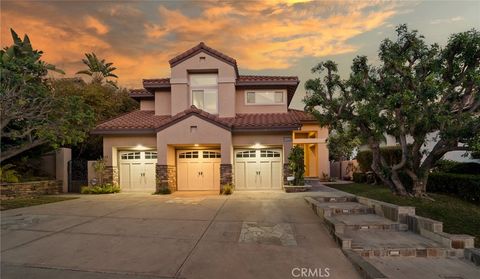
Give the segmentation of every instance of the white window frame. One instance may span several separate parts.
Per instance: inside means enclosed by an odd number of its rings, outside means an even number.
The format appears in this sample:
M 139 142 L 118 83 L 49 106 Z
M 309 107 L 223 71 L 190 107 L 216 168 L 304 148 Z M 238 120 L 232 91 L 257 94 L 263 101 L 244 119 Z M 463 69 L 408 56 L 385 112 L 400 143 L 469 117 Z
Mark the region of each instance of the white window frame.
M 216 95 L 217 93 L 216 100 L 216 111 L 214 112 L 210 112 L 203 109 L 205 108 L 199 108 L 209 113 L 214 114 L 218 114 L 219 108 L 219 96 L 218 77 L 218 73 L 204 73 L 203 75 L 216 75 L 216 85 L 208 86 L 192 86 L 190 81 L 190 77 L 193 75 L 201 75 L 203 74 L 201 73 L 190 73 L 188 77 L 189 86 L 190 94 L 190 106 L 194 105 L 193 104 L 193 91 L 203 90 L 208 89 L 216 89 Z M 204 104 L 205 106 L 205 102 L 204 100 Z M 205 90 L 204 93 L 205 95 Z
M 244 101 L 245 105 L 252 106 L 274 106 L 285 105 L 286 103 L 286 90 L 277 90 L 273 89 L 271 90 L 245 90 L 244 93 Z M 248 103 L 248 99 L 247 96 L 249 92 L 253 92 L 256 94 L 257 92 L 261 93 L 262 92 L 274 92 L 272 93 L 278 92 L 282 92 L 282 102 L 280 103 L 268 103 L 264 104 L 254 103 Z

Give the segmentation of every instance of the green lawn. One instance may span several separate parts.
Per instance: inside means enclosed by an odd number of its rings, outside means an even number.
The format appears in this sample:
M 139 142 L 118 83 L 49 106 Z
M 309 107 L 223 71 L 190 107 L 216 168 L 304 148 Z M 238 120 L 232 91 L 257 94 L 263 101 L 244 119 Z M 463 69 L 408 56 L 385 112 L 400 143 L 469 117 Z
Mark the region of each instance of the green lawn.
M 357 195 L 398 205 L 407 206 L 412 206 L 416 207 L 416 214 L 422 216 L 443 222 L 444 231 L 448 233 L 457 234 L 468 234 L 476 237 L 475 242 L 475 247 L 480 247 L 480 206 L 468 202 L 455 197 L 442 194 L 428 193 L 435 201 L 419 198 L 394 196 L 387 187 L 379 185 L 359 184 L 347 184 L 345 185 L 327 185 L 330 187 L 343 191 Z
M 27 207 L 31 206 L 57 202 L 69 200 L 78 198 L 76 197 L 67 197 L 49 196 L 45 195 L 47 196 L 42 196 L 27 198 L 17 198 L 6 200 L 2 200 L 0 203 L 0 210 L 7 210 L 16 208 Z

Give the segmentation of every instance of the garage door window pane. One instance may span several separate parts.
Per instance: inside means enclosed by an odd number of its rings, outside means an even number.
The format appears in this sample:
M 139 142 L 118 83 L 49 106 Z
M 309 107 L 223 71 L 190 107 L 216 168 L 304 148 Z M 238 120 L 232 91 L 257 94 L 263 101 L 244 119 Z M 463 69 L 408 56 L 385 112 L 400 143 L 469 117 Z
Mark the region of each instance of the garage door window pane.
M 189 152 L 183 152 L 179 154 L 179 158 L 198 158 L 198 151 L 193 151 Z
M 132 152 L 128 153 L 124 153 L 121 155 L 121 159 L 124 160 L 136 159 L 140 159 L 140 152 Z
M 207 151 L 203 151 L 203 153 L 202 157 L 205 158 L 221 158 L 221 156 L 220 152 L 213 152 Z
M 157 157 L 157 152 L 145 152 L 145 159 L 156 159 Z
M 250 150 L 248 151 L 242 151 L 237 153 L 236 156 L 238 158 L 255 158 L 256 156 L 256 151 L 254 150 Z
M 261 150 L 261 155 L 259 156 L 264 157 L 270 157 L 268 158 L 275 157 L 280 157 L 280 152 L 273 151 L 267 150 Z

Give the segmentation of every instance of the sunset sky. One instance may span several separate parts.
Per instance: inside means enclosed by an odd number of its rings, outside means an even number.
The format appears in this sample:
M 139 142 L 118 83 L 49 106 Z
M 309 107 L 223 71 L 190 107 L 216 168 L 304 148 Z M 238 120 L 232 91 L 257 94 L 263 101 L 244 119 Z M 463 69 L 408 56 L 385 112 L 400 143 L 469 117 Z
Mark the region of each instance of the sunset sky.
M 74 76 L 75 72 L 84 68 L 81 62 L 85 52 L 93 52 L 111 62 L 118 68 L 119 84 L 129 88 L 140 88 L 142 78 L 169 77 L 169 59 L 203 41 L 209 46 L 221 51 L 237 60 L 241 74 L 297 75 L 302 82 L 312 77 L 310 69 L 321 60 L 332 59 L 339 63 L 342 75 L 347 75 L 352 59 L 357 55 L 367 55 L 374 64 L 377 59 L 376 54 L 381 39 L 393 37 L 395 25 L 407 23 L 410 28 L 419 30 L 426 38 L 428 42 L 444 44 L 450 34 L 480 27 L 480 1 L 405 1 L 397 2 L 375 1 L 284 1 L 280 0 L 228 2 L 221 1 L 7 1 L 1 0 L 1 47 L 11 44 L 10 27 L 20 35 L 28 34 L 34 47 L 45 52 L 44 60 L 65 70 L 68 77 Z M 300 108 L 304 90 L 301 83 L 291 107 Z

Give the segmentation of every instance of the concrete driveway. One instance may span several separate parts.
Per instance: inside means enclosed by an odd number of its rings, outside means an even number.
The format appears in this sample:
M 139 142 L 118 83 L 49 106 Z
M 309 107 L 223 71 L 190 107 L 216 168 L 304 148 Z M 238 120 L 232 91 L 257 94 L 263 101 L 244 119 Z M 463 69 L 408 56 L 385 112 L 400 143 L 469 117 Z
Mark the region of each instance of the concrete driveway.
M 303 200 L 303 194 L 288 194 L 281 192 L 237 192 L 231 196 L 223 196 L 194 193 L 177 193 L 167 196 L 143 194 L 123 194 L 92 196 L 83 196 L 79 199 L 2 212 L 1 251 L 1 278 L 185 278 L 301 278 L 301 268 L 309 268 L 319 276 L 329 274 L 329 278 L 360 278 L 353 267 L 330 237 L 318 219 Z

